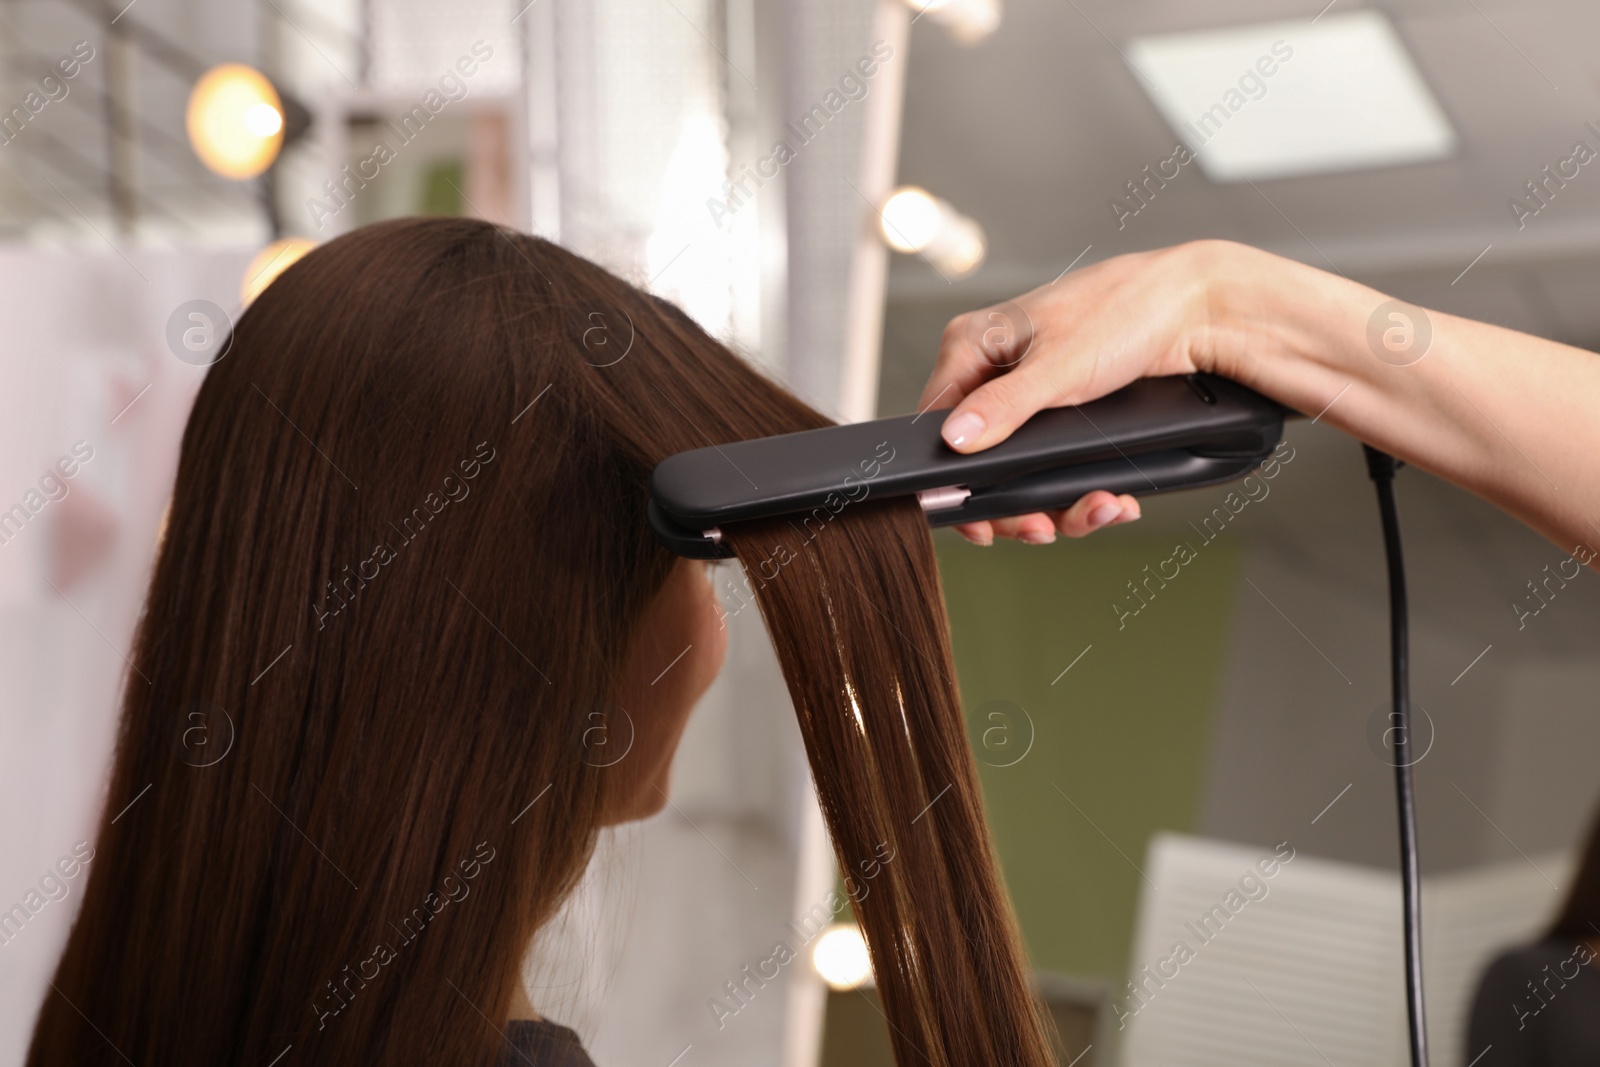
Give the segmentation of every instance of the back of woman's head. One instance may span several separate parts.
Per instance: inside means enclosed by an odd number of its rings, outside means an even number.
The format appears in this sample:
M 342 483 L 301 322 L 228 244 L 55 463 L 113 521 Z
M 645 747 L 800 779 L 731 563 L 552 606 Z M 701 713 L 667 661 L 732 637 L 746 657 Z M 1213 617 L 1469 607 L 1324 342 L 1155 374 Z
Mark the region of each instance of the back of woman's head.
M 485 1063 L 495 1054 L 524 947 L 580 876 L 621 776 L 586 749 L 587 729 L 614 702 L 616 676 L 636 624 L 676 564 L 649 534 L 643 514 L 653 465 L 680 450 L 826 424 L 826 420 L 750 369 L 675 309 L 552 244 L 472 220 L 403 219 L 368 227 L 320 247 L 283 273 L 239 320 L 228 353 L 208 371 L 185 432 L 172 503 L 131 661 L 118 746 L 83 907 L 40 1016 L 29 1063 L 103 1062 L 119 1054 L 138 1064 L 267 1063 L 292 1044 L 295 1063 Z M 755 590 L 775 634 L 840 857 L 851 870 L 880 839 L 896 852 L 860 906 L 902 1062 L 1043 1061 L 1042 1039 L 988 845 L 960 725 L 928 536 L 914 507 L 865 504 L 810 541 L 770 525 L 732 533 L 746 563 L 784 537 L 805 562 Z M 806 651 L 796 627 L 833 613 L 831 652 Z M 848 580 L 891 621 L 830 605 Z M 917 826 L 911 817 L 948 782 L 955 787 Z M 925 1017 L 943 1007 L 979 1018 Z M 923 647 L 893 639 L 896 624 Z

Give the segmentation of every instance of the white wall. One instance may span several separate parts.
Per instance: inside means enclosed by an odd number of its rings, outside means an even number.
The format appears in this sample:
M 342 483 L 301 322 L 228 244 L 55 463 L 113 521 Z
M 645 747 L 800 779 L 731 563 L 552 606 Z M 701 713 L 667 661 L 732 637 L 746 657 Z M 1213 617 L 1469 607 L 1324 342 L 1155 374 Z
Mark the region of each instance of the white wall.
M 91 841 L 100 807 L 130 635 L 144 594 L 157 529 L 170 489 L 180 435 L 203 370 L 175 358 L 164 340 L 168 317 L 182 302 L 203 297 L 234 313 L 247 252 L 187 253 L 41 250 L 0 248 L 0 288 L 9 312 L 0 367 L 0 510 L 26 501 L 48 469 L 79 440 L 93 450 L 57 501 L 46 503 L 0 550 L 0 812 L 0 910 L 25 901 L 42 876 L 79 841 Z M 56 962 L 81 891 L 81 874 L 61 900 L 49 902 L 0 948 L 0 1064 L 20 1063 L 47 977 Z

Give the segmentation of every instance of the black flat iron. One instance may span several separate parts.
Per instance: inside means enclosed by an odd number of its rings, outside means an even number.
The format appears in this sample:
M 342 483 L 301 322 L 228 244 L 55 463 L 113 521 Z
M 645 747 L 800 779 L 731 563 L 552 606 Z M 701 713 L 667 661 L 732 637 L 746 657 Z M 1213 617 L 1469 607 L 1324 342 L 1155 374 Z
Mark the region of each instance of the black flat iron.
M 1142 379 L 1091 403 L 1039 411 L 1003 443 L 969 456 L 950 449 L 938 432 L 947 412 L 939 410 L 701 448 L 672 455 L 652 472 L 648 519 L 657 536 L 678 555 L 701 560 L 732 557 L 720 534 L 724 524 L 788 514 L 803 522 L 807 514 L 824 509 L 830 517 L 850 502 L 916 495 L 933 527 L 1061 509 L 1093 490 L 1144 495 L 1219 483 L 1242 477 L 1266 459 L 1280 441 L 1287 408 L 1245 387 L 1207 373 Z

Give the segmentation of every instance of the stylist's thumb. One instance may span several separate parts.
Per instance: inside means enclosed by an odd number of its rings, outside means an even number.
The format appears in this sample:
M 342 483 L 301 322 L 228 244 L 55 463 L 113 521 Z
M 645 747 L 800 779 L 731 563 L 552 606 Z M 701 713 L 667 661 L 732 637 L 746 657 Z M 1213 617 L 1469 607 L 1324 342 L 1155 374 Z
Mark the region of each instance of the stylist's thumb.
M 963 453 L 972 453 L 992 446 L 1006 439 L 1023 423 L 1041 409 L 1065 402 L 1055 386 L 1025 363 L 973 390 L 947 416 L 941 428 L 941 436 L 951 448 Z

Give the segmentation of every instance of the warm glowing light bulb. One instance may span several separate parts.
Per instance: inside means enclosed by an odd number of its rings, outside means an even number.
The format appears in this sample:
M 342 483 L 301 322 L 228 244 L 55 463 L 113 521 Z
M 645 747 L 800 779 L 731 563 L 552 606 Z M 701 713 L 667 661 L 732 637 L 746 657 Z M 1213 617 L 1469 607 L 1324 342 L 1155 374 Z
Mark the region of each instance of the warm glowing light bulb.
M 881 231 L 891 247 L 903 252 L 917 252 L 928 246 L 937 235 L 943 223 L 943 212 L 939 202 L 923 189 L 913 186 L 897 189 L 884 204 L 881 214 Z
M 283 126 L 283 118 L 281 112 L 271 104 L 266 102 L 259 102 L 250 106 L 244 114 L 243 118 L 246 129 L 258 137 L 268 138 L 280 131 Z
M 247 179 L 263 173 L 276 159 L 283 142 L 283 105 L 277 92 L 269 80 L 257 70 L 241 64 L 223 64 L 203 74 L 190 93 L 186 121 L 190 142 L 202 162 L 212 171 L 226 178 Z
M 986 239 L 982 228 L 976 221 L 963 215 L 948 203 L 917 187 L 907 186 L 896 190 L 885 203 L 880 215 L 880 228 L 885 241 L 897 251 L 920 254 L 947 280 L 969 274 L 982 264 L 987 253 Z
M 948 275 L 956 278 L 970 273 L 983 263 L 987 252 L 986 238 L 982 229 L 975 221 L 964 216 L 955 216 L 950 223 L 937 250 L 930 248 L 926 254 Z
M 241 304 L 247 306 L 287 268 L 317 245 L 317 241 L 302 237 L 287 237 L 273 242 L 262 249 L 252 260 L 246 269 L 240 290 Z
M 813 950 L 812 959 L 814 969 L 832 989 L 844 991 L 860 987 L 871 975 L 871 963 L 868 948 L 859 927 L 853 924 L 837 924 L 830 927 L 822 934 Z

